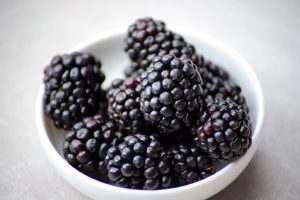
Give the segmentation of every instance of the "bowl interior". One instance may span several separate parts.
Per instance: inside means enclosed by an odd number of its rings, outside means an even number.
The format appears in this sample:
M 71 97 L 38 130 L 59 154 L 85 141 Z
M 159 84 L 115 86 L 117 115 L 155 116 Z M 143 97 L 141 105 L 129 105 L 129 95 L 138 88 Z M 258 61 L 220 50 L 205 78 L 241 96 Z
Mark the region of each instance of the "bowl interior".
M 225 178 L 230 179 L 222 185 L 217 183 L 215 191 L 213 188 L 208 193 L 211 195 L 221 190 L 233 180 L 245 167 L 252 157 L 257 146 L 259 132 L 261 128 L 263 117 L 263 99 L 261 89 L 258 80 L 248 64 L 234 51 L 226 45 L 219 41 L 204 34 L 199 34 L 190 30 L 184 29 L 172 29 L 182 35 L 186 40 L 194 45 L 198 52 L 202 54 L 207 58 L 224 67 L 230 74 L 233 80 L 234 80 L 240 85 L 245 96 L 250 110 L 250 116 L 253 127 L 253 144 L 251 148 L 255 148 L 251 152 L 247 152 L 245 156 L 237 161 L 228 165 L 225 163 L 219 163 L 217 166 L 217 171 L 222 171 L 202 181 L 179 188 L 171 189 L 179 191 L 183 188 L 191 188 L 197 185 L 202 185 L 209 182 L 218 180 L 219 176 L 223 174 Z M 98 36 L 85 41 L 73 48 L 70 52 L 77 51 L 90 52 L 102 61 L 102 68 L 106 75 L 106 79 L 104 83 L 104 87 L 108 87 L 112 80 L 116 78 L 122 78 L 124 69 L 129 64 L 129 60 L 122 47 L 125 32 L 119 30 L 115 30 L 104 35 Z M 45 132 L 51 143 L 63 160 L 62 146 L 65 135 L 63 130 L 59 130 L 55 128 L 50 120 L 44 115 L 42 110 L 42 116 L 36 116 L 42 118 L 41 121 L 44 130 L 41 132 Z M 231 179 L 229 171 L 234 171 L 235 166 L 242 162 L 242 163 Z

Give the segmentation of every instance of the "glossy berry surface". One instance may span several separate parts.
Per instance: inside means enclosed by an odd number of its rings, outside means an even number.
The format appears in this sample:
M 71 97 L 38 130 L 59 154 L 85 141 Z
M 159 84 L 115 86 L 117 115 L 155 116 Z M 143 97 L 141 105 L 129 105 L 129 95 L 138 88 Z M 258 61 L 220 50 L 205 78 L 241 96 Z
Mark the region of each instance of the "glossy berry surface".
M 109 102 L 108 114 L 110 118 L 116 122 L 120 129 L 123 129 L 135 132 L 141 128 L 143 124 L 144 120 L 143 119 L 142 112 L 140 109 L 140 95 L 141 89 L 139 79 L 136 77 L 129 77 L 124 81 L 121 79 L 117 79 L 113 81 L 110 88 L 107 93 L 107 97 Z
M 215 173 L 215 167 L 213 164 L 212 160 L 206 153 L 202 152 L 200 148 L 187 143 L 180 143 L 174 145 L 169 151 L 171 158 L 173 166 L 172 170 L 177 186 L 180 186 L 192 183 L 206 178 Z
M 173 55 L 160 56 L 154 58 L 150 66 L 141 76 L 141 84 L 142 88 L 141 95 L 141 108 L 143 112 L 145 121 L 159 129 L 161 133 L 165 133 L 174 132 L 193 125 L 193 118 L 202 107 L 202 80 L 196 66 L 189 60 L 181 59 L 177 58 Z
M 206 153 L 213 158 L 230 161 L 235 159 L 243 155 L 251 145 L 252 141 L 251 137 L 252 135 L 252 130 L 250 121 L 247 112 L 235 103 L 229 100 L 216 100 L 207 102 L 203 112 L 199 115 L 197 123 L 198 125 L 194 131 L 195 138 L 194 138 L 196 145 L 200 147 Z
M 203 70 L 201 74 L 202 75 L 204 84 L 203 85 L 204 96 L 208 99 L 211 100 L 216 99 L 220 99 L 231 100 L 242 107 L 248 112 L 248 107 L 246 103 L 246 100 L 242 93 L 242 89 L 232 80 L 226 70 L 221 67 L 210 61 L 206 61 L 204 65 Z
M 129 188 L 142 189 L 152 190 L 162 188 L 168 188 L 172 186 L 171 171 L 171 166 L 167 159 L 167 154 L 165 154 L 163 149 L 157 137 L 153 135 L 137 134 L 125 137 L 124 142 L 120 144 L 116 147 L 111 147 L 108 151 L 106 159 L 107 162 L 108 176 L 111 182 L 116 185 L 120 187 L 125 187 Z
M 168 54 L 174 55 L 179 58 L 187 58 L 192 60 L 196 64 L 201 66 L 198 67 L 202 67 L 203 63 L 203 57 L 197 54 L 195 50 L 194 46 L 185 41 L 183 37 L 179 35 L 168 30 L 164 22 L 147 17 L 137 19 L 134 24 L 130 25 L 128 29 L 127 36 L 125 39 L 124 49 L 128 54 L 130 58 L 134 63 L 128 67 L 125 72 L 126 76 L 130 76 L 132 73 L 136 72 L 141 73 L 146 70 L 155 56 L 162 56 Z
M 105 166 L 104 159 L 107 153 L 108 148 L 116 145 L 120 142 L 123 137 L 122 133 L 117 131 L 113 123 L 108 121 L 100 115 L 95 115 L 94 117 L 90 117 L 86 118 L 82 121 L 78 122 L 73 126 L 72 130 L 67 133 L 65 140 L 63 144 L 63 153 L 66 159 L 72 166 L 86 174 L 93 177 L 101 179 L 106 172 L 106 168 Z
M 88 116 L 91 116 L 96 113 L 100 102 L 106 102 L 105 93 L 101 87 L 103 81 L 106 78 L 101 70 L 101 63 L 93 55 L 85 53 L 73 53 L 71 54 L 66 54 L 53 57 L 50 64 L 45 67 L 44 72 L 44 82 L 45 86 L 44 99 L 44 108 L 48 117 L 52 119 L 55 125 L 60 128 L 69 129 L 77 122 Z

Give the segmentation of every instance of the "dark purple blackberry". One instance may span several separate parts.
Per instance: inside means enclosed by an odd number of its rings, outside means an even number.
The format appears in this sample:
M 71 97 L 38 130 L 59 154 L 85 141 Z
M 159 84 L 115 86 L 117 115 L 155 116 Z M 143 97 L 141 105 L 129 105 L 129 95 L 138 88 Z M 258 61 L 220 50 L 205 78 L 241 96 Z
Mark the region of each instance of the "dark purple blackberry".
M 251 123 L 248 116 L 247 112 L 231 100 L 216 100 L 207 102 L 204 109 L 199 115 L 197 122 L 197 128 L 193 131 L 195 144 L 198 146 L 211 157 L 222 160 L 226 160 L 230 161 L 235 159 L 243 155 L 251 145 L 252 141 L 251 137 L 252 133 Z
M 103 93 L 99 95 L 100 97 L 100 101 L 98 102 L 97 109 L 95 113 L 95 115 L 98 114 L 104 116 L 106 118 L 108 118 L 107 114 L 108 110 L 108 106 L 107 91 L 103 90 L 101 90 L 102 92 Z
M 201 74 L 204 82 L 203 87 L 204 95 L 207 99 L 212 100 L 217 98 L 218 99 L 228 99 L 233 101 L 244 108 L 248 113 L 248 107 L 246 103 L 245 97 L 243 96 L 241 88 L 232 80 L 230 78 L 229 74 L 224 69 L 217 65 L 209 61 L 207 61 L 204 66 L 204 70 Z
M 186 127 L 191 127 L 193 124 L 193 117 L 195 117 L 197 110 L 201 110 L 203 102 L 202 97 L 203 93 L 201 85 L 202 85 L 202 80 L 196 66 L 189 60 L 181 59 L 177 58 L 173 55 L 165 55 L 161 57 L 159 56 L 153 59 L 153 61 L 147 70 L 141 76 L 141 83 L 142 87 L 141 98 L 141 109 L 143 112 L 145 121 L 153 126 L 158 128 L 161 133 L 168 133 L 172 132 L 176 133 L 180 133 L 180 130 Z
M 63 144 L 63 153 L 67 161 L 74 167 L 85 174 L 92 177 L 102 179 L 107 172 L 106 167 L 104 161 L 108 148 L 112 146 L 117 145 L 121 141 L 123 137 L 122 133 L 117 131 L 113 123 L 105 120 L 102 115 L 95 115 L 94 117 L 90 117 L 86 118 L 82 121 L 75 124 L 70 132 L 66 136 L 65 140 Z
M 129 77 L 124 81 L 120 79 L 113 80 L 111 87 L 108 91 L 107 96 L 109 103 L 108 114 L 110 118 L 116 122 L 118 126 L 122 129 L 130 130 L 132 132 L 136 132 L 143 124 L 143 115 L 140 109 L 140 93 L 141 89 L 139 79 L 134 77 Z
M 108 172 L 108 176 L 111 182 L 116 185 L 120 187 L 125 187 L 129 188 L 142 189 L 152 190 L 162 188 L 168 188 L 172 186 L 171 170 L 171 166 L 168 160 L 167 154 L 166 154 L 156 136 L 152 135 L 150 136 L 142 134 L 136 134 L 129 136 L 125 137 L 124 142 L 117 147 L 111 147 L 108 151 L 106 159 L 107 163 Z
M 48 117 L 52 119 L 54 123 L 57 127 L 67 129 L 72 127 L 74 123 L 83 119 L 83 117 L 92 116 L 98 109 L 99 102 L 105 101 L 105 94 L 101 87 L 102 82 L 104 81 L 105 77 L 101 69 L 101 65 L 100 61 L 95 59 L 93 55 L 85 53 L 74 53 L 70 54 L 66 54 L 53 57 L 50 64 L 45 67 L 44 72 L 44 85 L 45 83 L 44 101 L 45 111 Z
M 126 77 L 137 76 L 138 76 L 145 71 L 146 67 L 141 67 L 140 64 L 139 64 L 136 62 L 132 62 L 131 64 L 126 67 L 124 73 Z
M 135 23 L 129 26 L 127 36 L 125 39 L 125 43 L 124 48 L 128 54 L 131 60 L 135 62 L 130 68 L 132 69 L 126 69 L 126 75 L 131 75 L 127 72 L 141 72 L 145 71 L 155 56 L 160 56 L 168 54 L 172 54 L 179 58 L 187 58 L 192 60 L 196 64 L 202 65 L 203 57 L 196 54 L 194 46 L 186 42 L 181 36 L 174 33 L 166 29 L 166 26 L 164 22 L 152 19 L 152 18 L 147 17 L 145 18 L 136 19 Z
M 201 180 L 215 173 L 215 166 L 214 166 L 211 158 L 206 154 L 202 152 L 200 148 L 192 145 L 184 144 L 186 143 L 180 143 L 182 144 L 177 144 L 172 147 L 169 151 L 169 156 L 171 157 L 173 168 L 172 172 L 175 180 L 176 180 L 176 185 L 179 186 L 185 185 Z
M 103 125 L 101 127 L 101 133 L 98 138 L 105 142 L 103 142 L 100 144 L 98 154 L 99 160 L 97 168 L 98 173 L 102 176 L 105 176 L 107 179 L 107 168 L 105 160 L 107 153 L 107 152 L 110 147 L 119 145 L 123 140 L 124 137 L 128 134 L 130 133 L 126 132 L 121 132 L 114 122 L 110 121 L 108 121 Z

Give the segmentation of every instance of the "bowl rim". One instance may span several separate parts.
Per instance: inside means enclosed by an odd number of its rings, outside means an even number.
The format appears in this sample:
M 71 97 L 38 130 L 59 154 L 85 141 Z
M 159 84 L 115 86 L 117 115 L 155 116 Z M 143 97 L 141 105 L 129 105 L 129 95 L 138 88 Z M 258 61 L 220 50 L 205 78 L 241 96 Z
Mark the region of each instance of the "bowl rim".
M 87 184 L 91 184 L 99 189 L 104 188 L 113 192 L 118 192 L 127 193 L 133 195 L 166 195 L 172 193 L 180 192 L 194 189 L 215 181 L 217 179 L 227 174 L 239 164 L 245 156 L 241 157 L 237 161 L 229 163 L 229 164 L 216 173 L 200 181 L 194 183 L 179 187 L 167 189 L 153 190 L 150 191 L 146 190 L 140 190 L 124 188 L 119 187 L 102 182 L 89 177 L 80 172 L 67 163 L 67 161 L 57 152 L 50 139 L 45 127 L 43 105 L 43 101 L 44 85 L 42 82 L 37 96 L 35 110 L 35 119 L 38 132 L 42 145 L 51 160 L 56 162 L 66 170 L 78 177 L 83 182 Z M 174 27 L 170 26 L 172 30 L 182 35 L 187 35 L 196 38 L 201 38 L 201 39 L 209 42 L 214 48 L 218 48 L 230 55 L 241 65 L 253 81 L 256 93 L 256 99 L 258 103 L 257 107 L 257 118 L 252 137 L 253 142 L 258 143 L 258 137 L 261 133 L 264 117 L 264 99 L 262 89 L 259 81 L 253 70 L 246 60 L 242 57 L 232 48 L 218 39 L 205 33 L 197 31 L 184 27 Z M 110 38 L 116 37 L 119 35 L 124 35 L 126 29 L 117 29 L 110 30 L 100 34 L 95 35 L 79 43 L 68 51 L 69 52 L 79 51 L 99 42 L 104 41 Z M 248 149 L 245 155 L 249 153 Z M 250 149 L 254 146 L 252 145 Z

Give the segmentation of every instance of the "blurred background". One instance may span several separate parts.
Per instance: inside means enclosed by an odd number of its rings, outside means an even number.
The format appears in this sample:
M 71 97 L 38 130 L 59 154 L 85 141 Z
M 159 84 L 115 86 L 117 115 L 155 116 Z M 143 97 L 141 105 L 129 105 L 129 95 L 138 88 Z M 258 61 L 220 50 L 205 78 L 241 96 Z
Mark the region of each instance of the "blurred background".
M 220 39 L 234 48 L 251 64 L 263 87 L 266 108 L 263 139 L 254 158 L 244 172 L 229 186 L 211 199 L 299 199 L 300 193 L 300 150 L 299 145 L 300 139 L 299 126 L 300 68 L 300 0 L 249 0 L 245 1 L 233 0 L 220 1 L 214 0 L 129 0 L 123 1 L 112 0 L 108 1 L 94 0 L 79 1 L 11 0 L 0 0 L 0 133 L 0 200 L 35 199 L 55 200 L 62 199 L 84 200 L 88 199 L 70 186 L 61 178 L 48 161 L 39 141 L 35 125 L 34 114 L 35 98 L 43 76 L 42 70 L 54 54 L 65 52 L 79 42 L 89 37 L 114 28 L 126 27 L 139 17 L 150 16 L 164 21 L 168 24 L 181 26 L 207 33 Z

